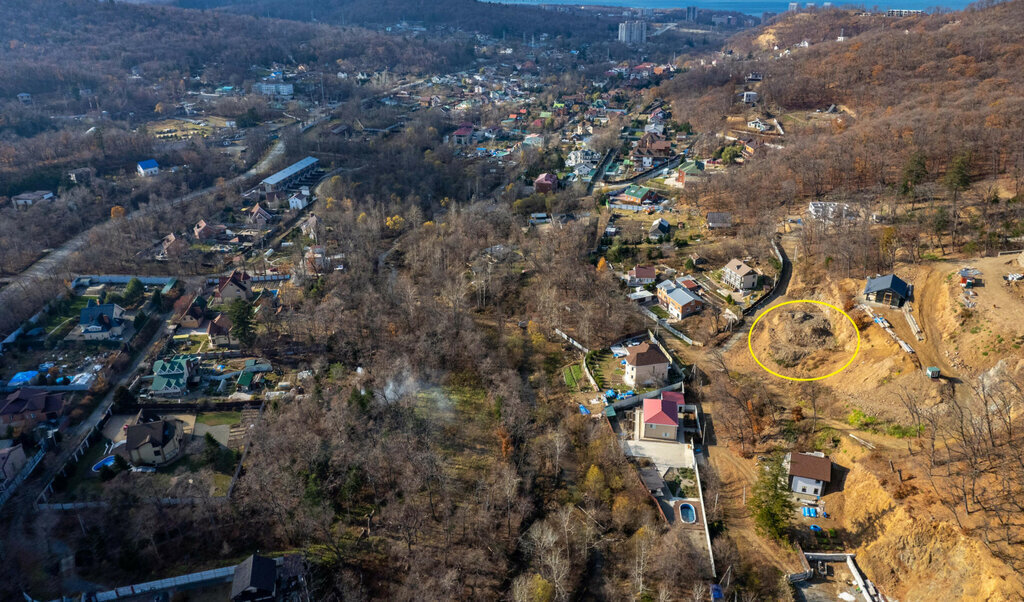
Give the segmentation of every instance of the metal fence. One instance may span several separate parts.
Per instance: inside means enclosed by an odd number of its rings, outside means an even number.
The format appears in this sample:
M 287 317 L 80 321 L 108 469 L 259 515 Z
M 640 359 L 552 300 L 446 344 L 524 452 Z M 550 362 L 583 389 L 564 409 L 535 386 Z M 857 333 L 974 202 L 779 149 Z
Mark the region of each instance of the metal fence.
M 28 460 L 26 464 L 22 469 L 7 485 L 0 494 L 0 509 L 7 503 L 14 494 L 17 489 L 29 476 L 42 460 L 46 452 L 45 446 L 40 448 L 36 454 Z

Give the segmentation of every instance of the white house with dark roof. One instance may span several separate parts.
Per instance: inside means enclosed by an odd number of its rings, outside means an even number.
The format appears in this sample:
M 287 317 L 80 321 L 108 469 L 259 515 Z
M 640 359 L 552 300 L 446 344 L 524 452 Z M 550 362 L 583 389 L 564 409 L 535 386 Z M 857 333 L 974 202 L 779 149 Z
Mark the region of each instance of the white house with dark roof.
M 757 285 L 759 274 L 752 268 L 740 260 L 733 258 L 721 271 L 723 281 L 734 288 L 740 290 L 749 290 L 755 288 Z
M 812 453 L 793 453 L 787 454 L 784 460 L 784 464 L 787 469 L 791 490 L 796 493 L 818 496 L 823 495 L 826 487 L 831 480 L 831 472 L 832 462 L 823 452 L 814 452 Z
M 670 361 L 656 344 L 644 343 L 628 348 L 628 354 L 625 360 L 625 372 L 622 380 L 629 386 L 637 386 L 663 383 L 667 378 Z

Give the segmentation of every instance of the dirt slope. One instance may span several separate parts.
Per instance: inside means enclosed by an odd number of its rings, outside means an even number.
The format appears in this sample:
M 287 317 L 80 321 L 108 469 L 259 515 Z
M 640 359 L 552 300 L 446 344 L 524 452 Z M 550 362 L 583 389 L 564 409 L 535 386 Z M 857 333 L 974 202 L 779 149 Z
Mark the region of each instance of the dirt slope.
M 1005 564 L 990 554 L 983 544 L 962 534 L 955 525 L 948 522 L 916 518 L 883 489 L 876 477 L 855 463 L 845 481 L 844 492 L 833 501 L 830 497 L 830 509 L 860 545 L 856 551 L 856 562 L 886 594 L 904 601 L 967 600 L 1007 601 L 1024 599 L 1024 581 Z

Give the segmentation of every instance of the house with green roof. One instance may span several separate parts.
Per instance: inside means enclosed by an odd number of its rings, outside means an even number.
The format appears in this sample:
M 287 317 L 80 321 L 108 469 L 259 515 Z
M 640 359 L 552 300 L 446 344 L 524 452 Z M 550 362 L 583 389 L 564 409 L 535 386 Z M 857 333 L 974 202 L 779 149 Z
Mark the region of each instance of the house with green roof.
M 153 367 L 153 382 L 149 390 L 153 395 L 168 396 L 175 396 L 187 394 L 190 378 L 198 372 L 199 358 L 194 355 L 177 355 L 168 360 L 157 360 Z

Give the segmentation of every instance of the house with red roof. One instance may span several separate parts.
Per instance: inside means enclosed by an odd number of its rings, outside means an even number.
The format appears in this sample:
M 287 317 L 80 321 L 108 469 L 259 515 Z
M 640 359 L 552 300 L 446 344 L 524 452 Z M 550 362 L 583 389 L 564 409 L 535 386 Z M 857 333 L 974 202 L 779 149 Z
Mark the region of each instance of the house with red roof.
M 558 178 L 554 174 L 548 173 L 543 173 L 536 178 L 534 182 L 535 193 L 551 193 L 558 189 Z
M 471 142 L 474 130 L 472 126 L 462 126 L 455 131 L 452 135 L 452 142 L 456 145 L 467 145 Z
M 662 399 L 653 398 L 643 400 L 643 428 L 641 436 L 643 439 L 676 442 L 678 426 L 678 402 L 663 397 Z

